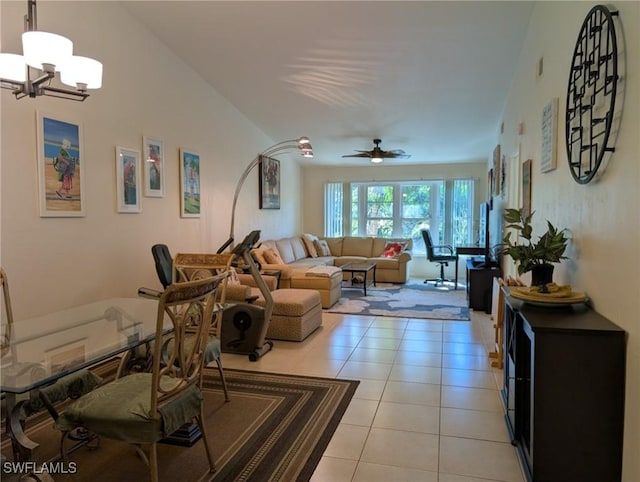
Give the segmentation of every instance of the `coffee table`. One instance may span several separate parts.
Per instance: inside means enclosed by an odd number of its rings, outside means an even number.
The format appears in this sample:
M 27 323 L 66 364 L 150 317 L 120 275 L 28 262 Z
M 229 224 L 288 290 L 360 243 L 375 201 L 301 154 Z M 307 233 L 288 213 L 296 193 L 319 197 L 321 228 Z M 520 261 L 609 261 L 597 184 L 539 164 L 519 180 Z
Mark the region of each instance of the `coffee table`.
M 351 286 L 353 286 L 354 276 L 356 274 L 363 274 L 363 287 L 364 295 L 367 296 L 367 288 L 368 284 L 373 284 L 374 288 L 376 285 L 376 263 L 369 263 L 365 262 L 361 263 L 357 262 L 353 262 L 340 266 L 343 272 L 351 273 Z M 368 279 L 368 273 L 372 273 L 371 277 Z

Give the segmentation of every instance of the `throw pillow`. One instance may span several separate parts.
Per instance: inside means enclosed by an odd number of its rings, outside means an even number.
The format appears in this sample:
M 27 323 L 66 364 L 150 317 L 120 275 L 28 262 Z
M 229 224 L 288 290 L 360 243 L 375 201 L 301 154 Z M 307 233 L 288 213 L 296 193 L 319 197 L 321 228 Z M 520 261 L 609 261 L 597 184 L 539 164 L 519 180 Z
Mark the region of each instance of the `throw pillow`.
M 285 264 L 279 253 L 274 250 L 275 249 L 269 248 L 264 251 L 264 257 L 267 262 L 267 264 Z
M 399 257 L 400 253 L 405 249 L 406 245 L 405 243 L 397 242 L 386 242 L 384 250 L 382 254 L 384 257 L 391 258 L 395 258 Z
M 314 241 L 314 245 L 316 249 L 318 256 L 331 256 L 331 253 L 328 244 L 326 240 L 322 240 L 318 239 Z
M 253 249 L 252 248 L 251 253 L 256 261 L 261 265 L 268 264 L 268 263 L 264 255 L 265 250 L 263 249 Z
M 310 234 L 302 234 L 302 240 L 308 253 L 310 257 L 314 258 L 318 257 L 317 251 L 314 245 L 314 241 L 319 239 L 317 236 Z

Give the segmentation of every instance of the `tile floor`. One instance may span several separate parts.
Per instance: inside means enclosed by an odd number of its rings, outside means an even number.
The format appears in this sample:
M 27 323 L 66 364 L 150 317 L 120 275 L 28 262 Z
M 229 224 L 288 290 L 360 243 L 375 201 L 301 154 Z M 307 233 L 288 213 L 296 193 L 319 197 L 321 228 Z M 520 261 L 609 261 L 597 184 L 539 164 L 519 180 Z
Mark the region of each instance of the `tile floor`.
M 487 352 L 493 348 L 494 333 L 489 315 L 471 311 L 472 321 L 450 321 L 360 316 L 323 313 L 323 326 L 302 343 L 276 341 L 275 349 L 256 362 L 249 362 L 246 356 L 224 354 L 224 367 L 361 380 L 354 397 L 313 476 L 312 482 L 375 482 L 425 481 L 431 482 L 524 481 L 515 449 L 509 442 L 500 395 L 502 371 L 491 367 Z

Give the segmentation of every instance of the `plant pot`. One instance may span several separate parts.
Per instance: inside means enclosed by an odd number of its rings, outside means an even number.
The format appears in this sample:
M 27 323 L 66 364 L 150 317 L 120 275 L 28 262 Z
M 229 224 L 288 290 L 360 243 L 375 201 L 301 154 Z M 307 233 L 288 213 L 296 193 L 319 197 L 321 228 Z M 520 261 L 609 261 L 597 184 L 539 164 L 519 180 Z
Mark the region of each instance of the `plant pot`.
M 531 271 L 532 275 L 531 280 L 531 286 L 539 286 L 548 284 L 553 282 L 553 277 L 554 265 L 550 264 L 543 264 L 534 266 Z

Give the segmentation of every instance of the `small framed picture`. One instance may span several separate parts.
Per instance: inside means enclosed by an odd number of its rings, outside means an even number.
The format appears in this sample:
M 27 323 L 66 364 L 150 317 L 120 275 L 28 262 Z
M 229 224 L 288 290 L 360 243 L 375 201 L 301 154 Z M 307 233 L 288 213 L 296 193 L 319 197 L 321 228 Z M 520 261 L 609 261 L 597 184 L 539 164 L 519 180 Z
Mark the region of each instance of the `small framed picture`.
M 121 213 L 137 213 L 141 212 L 141 180 L 140 153 L 139 151 L 117 146 L 115 159 L 116 163 L 116 185 L 117 211 Z
M 188 218 L 200 218 L 200 156 L 191 149 L 180 148 L 180 173 L 181 195 L 181 217 Z
M 261 159 L 259 175 L 260 175 L 259 184 L 259 209 L 280 209 L 280 161 L 263 155 Z
M 150 137 L 144 136 L 143 141 L 144 171 L 144 195 L 147 197 L 164 197 L 164 166 L 164 152 L 163 141 Z
M 83 154 L 83 146 L 82 125 L 77 122 L 43 114 L 37 112 L 37 126 L 39 197 L 40 217 L 80 217 L 85 216 L 85 180 L 86 160 Z
M 544 106 L 542 116 L 542 138 L 541 161 L 541 172 L 545 173 L 556 169 L 557 163 L 557 150 L 558 98 L 553 98 Z

